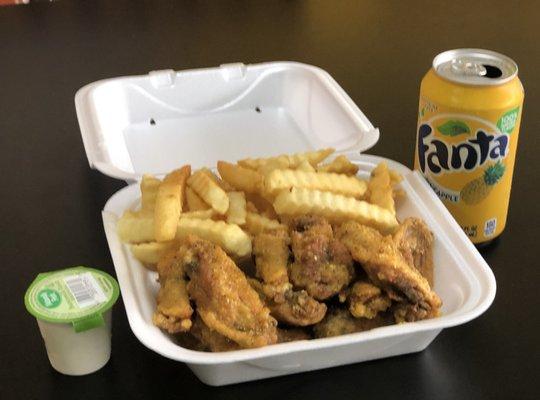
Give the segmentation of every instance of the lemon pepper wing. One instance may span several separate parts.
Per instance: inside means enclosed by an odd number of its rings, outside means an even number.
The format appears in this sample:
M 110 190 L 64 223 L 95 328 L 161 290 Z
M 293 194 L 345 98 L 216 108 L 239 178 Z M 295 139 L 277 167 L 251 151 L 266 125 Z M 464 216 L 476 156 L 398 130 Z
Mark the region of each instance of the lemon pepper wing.
M 276 320 L 270 316 L 270 311 L 264 304 L 257 293 L 249 284 L 245 275 L 225 253 L 219 246 L 190 235 L 185 241 L 183 245 L 187 250 L 185 260 L 185 267 L 186 273 L 190 280 L 187 287 L 189 295 L 196 305 L 198 314 L 207 327 L 236 343 L 243 348 L 260 347 L 277 342 Z

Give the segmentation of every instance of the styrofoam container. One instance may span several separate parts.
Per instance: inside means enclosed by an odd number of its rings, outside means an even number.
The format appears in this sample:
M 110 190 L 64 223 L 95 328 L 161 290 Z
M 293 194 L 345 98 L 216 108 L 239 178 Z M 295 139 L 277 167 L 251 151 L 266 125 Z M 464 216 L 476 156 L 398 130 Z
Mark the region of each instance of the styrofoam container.
M 133 184 L 115 193 L 105 205 L 102 215 L 106 234 L 132 331 L 145 346 L 166 357 L 186 363 L 202 382 L 212 385 L 222 385 L 308 371 L 420 351 L 426 348 L 442 329 L 464 323 L 482 314 L 494 300 L 496 286 L 493 274 L 481 256 L 419 173 L 391 160 L 360 154 L 378 141 L 379 133 L 338 84 L 322 69 L 298 63 L 278 62 L 253 65 L 230 64 L 215 68 L 175 72 L 171 70 L 153 72 L 145 76 L 116 78 L 93 83 L 79 90 L 75 98 L 78 118 L 90 166 L 110 176 L 136 183 L 146 171 L 159 175 L 188 162 L 194 167 L 214 166 L 217 160 L 232 160 L 333 146 L 360 166 L 360 175 L 366 177 L 379 161 L 385 160 L 405 177 L 400 186 L 408 195 L 398 206 L 398 217 L 417 216 L 423 218 L 434 233 L 435 290 L 443 301 L 442 316 L 435 319 L 378 328 L 370 331 L 328 338 L 279 344 L 260 348 L 218 353 L 198 352 L 179 347 L 171 337 L 151 323 L 159 287 L 156 274 L 144 268 L 117 238 L 116 222 L 124 210 L 139 207 L 139 185 Z

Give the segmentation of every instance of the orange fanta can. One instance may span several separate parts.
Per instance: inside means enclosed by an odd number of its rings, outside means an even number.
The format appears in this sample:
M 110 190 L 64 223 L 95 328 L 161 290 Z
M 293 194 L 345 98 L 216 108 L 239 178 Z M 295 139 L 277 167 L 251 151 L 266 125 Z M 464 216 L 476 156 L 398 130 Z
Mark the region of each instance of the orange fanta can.
M 502 233 L 505 227 L 517 147 L 524 94 L 523 87 L 517 75 L 518 69 L 516 63 L 508 57 L 492 51 L 477 49 L 458 49 L 444 52 L 435 57 L 431 68 L 421 82 L 415 161 L 415 168 L 421 171 L 427 181 L 449 210 L 473 243 L 482 244 L 490 241 Z

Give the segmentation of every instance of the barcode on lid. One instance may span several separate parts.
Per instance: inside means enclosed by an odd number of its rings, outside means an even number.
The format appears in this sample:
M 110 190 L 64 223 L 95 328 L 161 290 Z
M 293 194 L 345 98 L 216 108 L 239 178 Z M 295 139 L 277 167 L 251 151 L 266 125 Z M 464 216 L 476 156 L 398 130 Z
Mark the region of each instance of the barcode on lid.
M 79 308 L 83 308 L 96 305 L 105 302 L 107 298 L 95 278 L 88 272 L 77 275 L 72 275 L 63 279 L 68 289 L 75 299 Z

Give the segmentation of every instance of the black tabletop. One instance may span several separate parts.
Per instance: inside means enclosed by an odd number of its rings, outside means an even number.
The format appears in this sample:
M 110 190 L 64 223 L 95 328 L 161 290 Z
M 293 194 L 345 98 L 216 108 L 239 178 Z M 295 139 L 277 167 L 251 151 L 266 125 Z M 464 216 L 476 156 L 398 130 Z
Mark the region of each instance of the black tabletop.
M 537 398 L 540 321 L 538 290 L 539 275 L 537 230 L 539 221 L 538 188 L 540 173 L 538 107 L 540 103 L 539 4 L 534 2 L 484 1 L 401 1 L 259 1 L 136 1 L 130 0 L 66 1 L 0 8 L 0 124 L 1 218 L 0 399 L 181 398 L 278 398 L 284 396 L 301 399 L 346 398 L 454 399 Z M 489 48 L 507 54 L 518 62 L 526 96 L 508 225 L 501 239 L 481 252 L 495 273 L 499 291 L 489 311 L 470 323 L 443 331 L 427 349 L 420 353 L 296 375 L 218 388 L 204 386 L 185 365 L 165 358 L 145 348 L 131 333 L 121 300 L 115 308 L 111 360 L 100 372 L 76 378 L 60 375 L 51 368 L 34 318 L 27 314 L 23 304 L 24 291 L 39 272 L 74 265 L 93 266 L 115 274 L 103 231 L 100 212 L 108 197 L 126 184 L 89 169 L 74 110 L 74 94 L 79 87 L 102 78 L 142 73 L 165 68 L 182 69 L 236 62 L 252 63 L 276 60 L 293 60 L 320 66 L 332 74 L 381 132 L 381 139 L 371 152 L 412 166 L 419 84 L 434 55 L 443 50 L 462 47 Z

